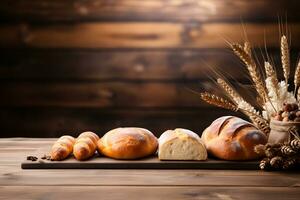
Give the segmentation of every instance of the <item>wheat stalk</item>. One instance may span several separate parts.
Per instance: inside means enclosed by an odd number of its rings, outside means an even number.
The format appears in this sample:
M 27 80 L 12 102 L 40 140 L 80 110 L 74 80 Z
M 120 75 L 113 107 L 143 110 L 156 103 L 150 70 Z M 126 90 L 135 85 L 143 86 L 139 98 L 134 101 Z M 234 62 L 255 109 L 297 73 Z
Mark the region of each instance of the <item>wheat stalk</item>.
M 265 69 L 267 77 L 268 79 L 269 77 L 272 86 L 271 88 L 267 88 L 269 91 L 270 93 L 270 91 L 276 94 L 276 98 L 278 98 L 279 94 L 278 81 L 275 70 L 274 69 L 270 63 L 269 62 L 265 62 Z
M 240 110 L 250 118 L 249 112 L 250 113 L 252 113 L 252 115 L 257 115 L 255 116 L 261 117 L 258 111 L 251 105 L 242 98 L 227 82 L 220 78 L 219 79 L 218 77 L 217 82 L 220 86 L 227 94 L 237 106 L 239 110 Z
M 248 116 L 252 118 L 258 118 L 262 120 L 265 120 L 260 116 L 255 113 L 255 112 L 239 108 L 235 105 L 229 101 L 225 99 L 214 94 L 209 93 L 207 92 L 203 92 L 205 93 L 200 93 L 200 96 L 202 100 L 212 105 L 226 109 L 236 112 L 239 110 L 244 113 L 247 113 L 247 117 Z
M 258 128 L 267 136 L 268 136 L 270 132 L 270 128 L 269 123 L 265 120 L 261 118 L 255 117 L 257 116 L 254 116 L 250 117 L 251 120 L 254 124 Z
M 200 93 L 200 95 L 201 99 L 210 104 L 219 107 L 226 109 L 228 109 L 236 112 L 238 110 L 237 106 L 225 99 L 216 95 L 208 93 L 209 92 L 203 92 L 205 93 Z
M 237 44 L 232 44 L 231 47 L 236 55 L 242 60 L 245 64 L 254 83 L 256 89 L 258 93 L 264 101 L 265 103 L 267 99 L 268 99 L 266 90 L 260 74 L 255 62 L 249 54 L 245 51 L 241 45 Z
M 295 86 L 294 93 L 295 93 L 300 84 L 300 59 L 297 64 L 297 65 L 294 76 L 294 88 Z M 297 100 L 299 100 L 298 98 Z
M 270 132 L 270 128 L 269 123 L 266 119 L 262 118 L 262 117 L 255 114 L 247 111 L 248 110 L 244 110 L 244 113 L 247 113 L 249 118 L 250 118 L 250 119 L 258 129 L 259 129 L 267 136 L 268 136 Z
M 217 82 L 221 87 L 233 101 L 236 104 L 238 104 L 242 102 L 243 100 L 243 98 L 230 86 L 227 82 L 220 78 L 219 79 L 218 77 Z
M 289 76 L 290 70 L 290 60 L 289 51 L 289 47 L 287 39 L 285 35 L 284 34 L 281 38 L 281 59 L 282 65 L 284 76 L 286 83 L 288 83 Z
M 251 46 L 249 42 L 244 42 L 244 51 L 251 57 L 252 56 L 251 51 Z

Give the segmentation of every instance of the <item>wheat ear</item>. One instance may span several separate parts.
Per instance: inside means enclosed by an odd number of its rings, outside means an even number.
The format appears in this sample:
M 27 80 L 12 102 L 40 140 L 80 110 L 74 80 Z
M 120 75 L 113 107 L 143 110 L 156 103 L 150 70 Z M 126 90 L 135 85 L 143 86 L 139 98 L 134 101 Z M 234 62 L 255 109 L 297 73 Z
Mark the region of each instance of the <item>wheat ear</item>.
M 244 51 L 251 57 L 252 57 L 251 48 L 251 46 L 249 42 L 244 42 Z
M 296 93 L 296 91 L 300 84 L 300 59 L 297 64 L 296 71 L 295 69 L 294 82 L 294 88 L 295 86 L 294 90 L 294 93 Z M 296 99 L 299 100 L 300 100 L 300 99 Z
M 269 62 L 265 62 L 264 67 L 265 65 L 265 70 L 267 78 L 269 78 L 272 85 L 272 87 L 271 88 L 267 88 L 269 91 L 270 93 L 270 91 L 275 93 L 277 98 L 278 98 L 279 94 L 278 81 L 275 70 L 274 69 L 270 63 Z
M 220 86 L 227 94 L 237 106 L 239 110 L 245 114 L 250 118 L 249 112 L 250 113 L 252 113 L 252 115 L 256 115 L 257 117 L 261 117 L 258 111 L 251 105 L 242 98 L 227 82 L 220 78 L 218 78 L 217 81 Z
M 288 43 L 287 38 L 284 34 L 281 38 L 281 59 L 283 71 L 284 77 L 287 84 L 288 82 L 290 71 L 290 60 L 289 51 L 289 47 Z
M 297 99 L 299 106 L 300 104 L 300 88 L 298 88 L 297 91 Z
M 250 117 L 251 120 L 254 124 L 259 129 L 268 137 L 268 136 L 270 132 L 270 128 L 269 123 L 265 120 L 261 118 L 255 117 L 257 116 L 254 116 Z
M 255 62 L 249 54 L 248 56 L 248 54 L 241 45 L 237 44 L 232 44 L 231 47 L 234 52 L 245 64 L 254 83 L 256 89 L 258 93 L 264 101 L 264 102 L 268 99 L 266 90 L 260 74 Z
M 238 110 L 237 106 L 225 99 L 216 95 L 208 93 L 209 92 L 205 92 L 200 94 L 201 98 L 201 99 L 210 104 L 219 107 L 226 109 L 231 110 L 236 112 Z
M 237 103 L 237 105 L 243 101 L 243 98 L 230 86 L 227 82 L 220 78 L 219 79 L 218 77 L 217 82 L 219 85 L 227 94 L 232 100 L 236 105 Z
M 236 112 L 239 110 L 244 113 L 247 113 L 247 115 L 255 124 L 255 121 L 262 121 L 261 124 L 263 123 L 264 119 L 260 116 L 250 111 L 238 108 L 238 107 L 229 101 L 223 98 L 213 94 L 206 92 L 202 93 L 200 93 L 200 95 L 201 99 L 209 104 L 226 109 Z

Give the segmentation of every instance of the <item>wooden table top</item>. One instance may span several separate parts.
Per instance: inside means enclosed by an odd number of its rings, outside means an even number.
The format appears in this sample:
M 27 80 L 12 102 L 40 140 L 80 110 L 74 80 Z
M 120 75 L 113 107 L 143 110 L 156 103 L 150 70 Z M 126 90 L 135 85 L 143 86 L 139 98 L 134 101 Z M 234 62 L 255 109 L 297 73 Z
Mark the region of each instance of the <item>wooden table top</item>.
M 98 170 L 22 170 L 20 164 L 26 156 L 34 153 L 37 149 L 51 144 L 56 139 L 28 138 L 2 138 L 0 142 L 0 199 L 67 199 L 78 200 L 91 198 L 108 199 L 128 199 L 132 200 L 139 199 L 181 199 L 220 199 L 224 200 L 241 199 L 299 199 L 300 195 L 300 172 L 273 172 L 237 170 Z

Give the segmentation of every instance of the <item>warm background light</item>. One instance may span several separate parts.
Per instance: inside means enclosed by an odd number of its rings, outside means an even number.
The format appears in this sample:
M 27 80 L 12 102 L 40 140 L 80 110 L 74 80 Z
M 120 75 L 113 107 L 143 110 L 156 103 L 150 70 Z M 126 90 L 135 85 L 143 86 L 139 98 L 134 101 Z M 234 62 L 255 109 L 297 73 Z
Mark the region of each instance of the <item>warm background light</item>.
M 1 137 L 25 136 L 34 137 L 55 137 L 64 134 L 76 135 L 85 130 L 92 130 L 100 135 L 113 128 L 120 126 L 141 126 L 151 130 L 158 136 L 167 128 L 184 127 L 200 133 L 211 121 L 219 116 L 232 113 L 209 106 L 187 88 L 199 91 L 207 90 L 212 91 L 217 90 L 210 78 L 212 69 L 245 83 L 249 82 L 242 71 L 242 65 L 227 47 L 225 39 L 240 42 L 245 39 L 242 22 L 249 38 L 257 53 L 260 54 L 265 38 L 270 55 L 274 58 L 275 63 L 279 63 L 278 50 L 279 39 L 278 26 L 278 15 L 284 20 L 288 19 L 288 27 L 292 37 L 292 59 L 295 64 L 300 46 L 300 15 L 298 1 L 272 0 L 222 0 L 121 0 L 117 1 L 107 0 L 68 1 L 56 0 L 41 0 L 37 1 L 21 0 L 1 0 L 0 5 L 0 45 L 1 57 L 0 62 L 1 96 L 0 101 L 1 109 L 0 113 Z

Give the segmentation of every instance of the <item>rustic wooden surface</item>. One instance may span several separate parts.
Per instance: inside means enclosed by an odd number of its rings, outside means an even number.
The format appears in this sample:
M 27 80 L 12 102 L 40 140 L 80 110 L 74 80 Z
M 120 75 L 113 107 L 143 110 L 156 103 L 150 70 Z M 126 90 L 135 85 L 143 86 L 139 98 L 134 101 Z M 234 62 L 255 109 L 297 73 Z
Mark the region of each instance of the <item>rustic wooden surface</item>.
M 278 199 L 298 199 L 300 194 L 300 174 L 293 172 L 272 172 L 237 170 L 22 170 L 20 166 L 21 161 L 28 155 L 32 154 L 39 148 L 50 145 L 56 139 L 26 138 L 2 138 L 0 142 L 0 199 L 73 199 L 92 198 L 111 199 L 141 199 L 141 195 L 146 199 L 219 199 L 223 200 L 242 199 L 270 199 L 274 200 Z

